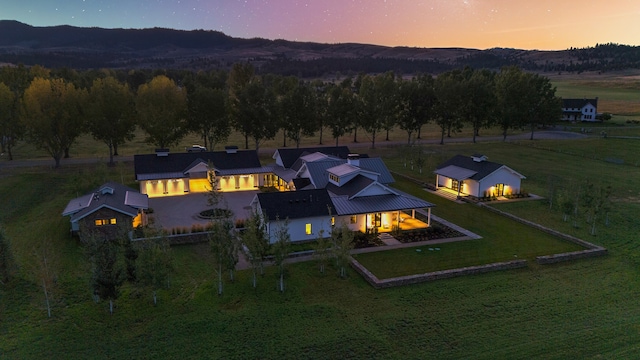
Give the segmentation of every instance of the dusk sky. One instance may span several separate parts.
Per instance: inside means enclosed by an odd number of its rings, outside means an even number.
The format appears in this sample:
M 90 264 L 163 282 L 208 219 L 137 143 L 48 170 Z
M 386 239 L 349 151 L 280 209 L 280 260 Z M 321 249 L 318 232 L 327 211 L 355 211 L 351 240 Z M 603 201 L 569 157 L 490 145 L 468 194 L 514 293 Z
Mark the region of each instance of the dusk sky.
M 634 0 L 429 0 L 313 0 L 305 1 L 283 0 L 11 0 L 0 0 L 0 19 L 17 20 L 34 26 L 69 25 L 86 27 L 125 28 L 161 27 L 190 30 L 195 29 L 217 30 L 233 37 L 279 39 L 333 43 L 355 42 L 390 46 L 490 48 L 495 47 L 509 47 L 527 49 L 561 50 L 571 47 L 583 47 L 610 42 L 632 45 L 640 45 L 640 0 Z

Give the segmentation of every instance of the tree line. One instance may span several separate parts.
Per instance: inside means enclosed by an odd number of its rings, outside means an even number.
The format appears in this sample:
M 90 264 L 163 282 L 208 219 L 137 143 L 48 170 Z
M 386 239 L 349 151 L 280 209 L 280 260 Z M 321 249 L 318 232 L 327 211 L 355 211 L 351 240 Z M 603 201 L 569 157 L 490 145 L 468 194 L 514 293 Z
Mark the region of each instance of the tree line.
M 109 163 L 118 153 L 118 147 L 132 139 L 137 128 L 144 130 L 146 142 L 159 148 L 175 146 L 188 133 L 198 134 L 207 148 L 226 141 L 234 129 L 244 137 L 244 147 L 248 149 L 251 143 L 256 151 L 265 140 L 272 139 L 282 130 L 282 146 L 287 147 L 289 141 L 298 147 L 303 137 L 317 136 L 320 145 L 330 136 L 337 147 L 339 138 L 350 133 L 357 143 L 359 131 L 365 132 L 373 149 L 381 135 L 388 141 L 390 131 L 396 127 L 406 132 L 408 142 L 421 137 L 421 128 L 428 123 L 435 123 L 440 129 L 440 142 L 466 125 L 473 128 L 474 142 L 481 129 L 499 125 L 505 138 L 509 129 L 530 127 L 532 139 L 535 127 L 557 121 L 561 115 L 561 102 L 548 78 L 512 66 L 503 68 L 498 72 L 482 69 L 465 68 L 449 71 L 436 76 L 421 74 L 406 79 L 391 72 L 350 76 L 335 81 L 303 80 L 295 76 L 259 74 L 250 63 L 235 63 L 230 71 L 193 72 L 187 71 L 163 72 L 93 70 L 80 73 L 70 69 L 51 70 L 41 67 L 5 67 L 0 69 L 0 141 L 3 150 L 12 160 L 12 149 L 18 141 L 29 141 L 52 156 L 57 168 L 80 134 L 90 134 L 109 149 Z

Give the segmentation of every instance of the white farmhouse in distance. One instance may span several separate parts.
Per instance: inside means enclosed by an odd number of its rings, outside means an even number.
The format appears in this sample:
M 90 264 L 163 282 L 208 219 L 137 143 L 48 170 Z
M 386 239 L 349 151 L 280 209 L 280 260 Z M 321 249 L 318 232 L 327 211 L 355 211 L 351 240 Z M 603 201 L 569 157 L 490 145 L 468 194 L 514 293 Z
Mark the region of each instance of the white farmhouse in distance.
M 591 99 L 563 99 L 562 111 L 563 111 L 561 120 L 568 121 L 580 121 L 593 122 L 598 121 L 596 117 L 597 115 L 597 107 L 598 97 Z

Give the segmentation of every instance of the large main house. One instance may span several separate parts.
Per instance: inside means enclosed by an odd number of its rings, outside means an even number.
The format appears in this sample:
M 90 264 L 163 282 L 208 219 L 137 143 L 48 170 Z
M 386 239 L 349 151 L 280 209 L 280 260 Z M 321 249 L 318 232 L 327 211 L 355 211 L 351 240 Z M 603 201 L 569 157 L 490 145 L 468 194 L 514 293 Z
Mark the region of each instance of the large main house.
M 433 204 L 388 187 L 395 180 L 381 159 L 353 154 L 345 146 L 289 149 L 278 149 L 273 156 L 275 164 L 262 166 L 255 150 L 239 150 L 235 147 L 227 147 L 225 151 L 194 153 L 172 153 L 164 149 L 157 150 L 155 154 L 135 155 L 134 162 L 136 179 L 139 183 L 141 194 L 146 194 L 149 198 L 158 197 L 180 196 L 186 194 L 207 192 L 212 183 L 210 179 L 214 175 L 220 192 L 256 191 L 256 195 L 250 205 L 263 217 L 270 238 L 273 242 L 275 229 L 286 221 L 292 241 L 314 240 L 319 236 L 329 236 L 332 226 L 343 223 L 355 231 L 372 231 L 385 232 L 397 229 L 428 227 L 430 223 L 430 209 Z M 416 212 L 426 209 L 426 221 L 416 220 Z M 261 192 L 266 188 L 272 191 Z

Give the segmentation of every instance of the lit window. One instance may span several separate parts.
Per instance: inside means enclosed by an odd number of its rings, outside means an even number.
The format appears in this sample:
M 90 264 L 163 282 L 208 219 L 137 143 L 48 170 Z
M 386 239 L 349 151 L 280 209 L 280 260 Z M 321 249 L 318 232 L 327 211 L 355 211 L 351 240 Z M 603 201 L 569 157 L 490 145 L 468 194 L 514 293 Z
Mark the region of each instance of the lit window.
M 311 223 L 307 223 L 305 227 L 305 234 L 307 235 L 311 235 L 312 233 L 312 225 Z
M 331 226 L 335 226 L 335 217 L 332 217 L 331 220 Z
M 352 215 L 350 218 L 350 224 L 356 224 L 357 222 L 357 215 Z
M 100 219 L 96 220 L 95 221 L 95 226 L 100 226 L 104 225 L 104 220 Z
M 116 218 L 111 218 L 109 222 L 111 225 L 115 225 L 116 223 Z

